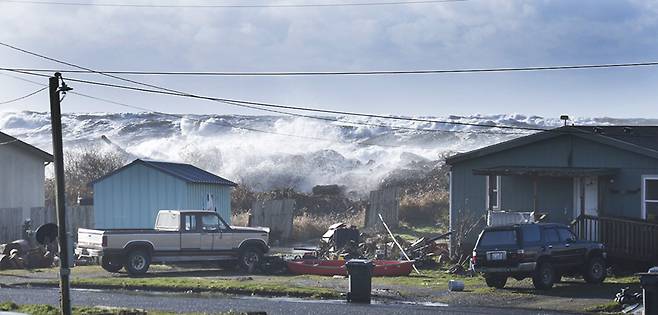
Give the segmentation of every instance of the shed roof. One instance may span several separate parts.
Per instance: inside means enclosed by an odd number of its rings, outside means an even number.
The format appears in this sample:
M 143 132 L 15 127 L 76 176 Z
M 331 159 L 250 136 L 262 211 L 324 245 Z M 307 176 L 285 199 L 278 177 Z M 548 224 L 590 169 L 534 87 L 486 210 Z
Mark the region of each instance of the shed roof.
M 451 165 L 459 162 L 476 158 L 537 142 L 565 135 L 570 135 L 597 142 L 658 159 L 658 126 L 566 126 L 545 131 L 514 139 L 467 152 L 458 154 L 446 159 L 446 163 Z
M 178 178 L 189 183 L 209 184 L 213 184 L 231 186 L 237 186 L 237 184 L 231 181 L 189 164 L 166 162 L 136 159 L 135 161 L 96 180 L 91 183 L 97 183 L 133 165 L 138 164 L 144 165 L 163 172 Z
M 50 154 L 38 148 L 7 134 L 0 132 L 0 145 L 4 144 L 9 145 L 13 145 L 26 151 L 31 154 L 37 156 L 42 159 L 46 162 L 52 162 L 54 157 Z

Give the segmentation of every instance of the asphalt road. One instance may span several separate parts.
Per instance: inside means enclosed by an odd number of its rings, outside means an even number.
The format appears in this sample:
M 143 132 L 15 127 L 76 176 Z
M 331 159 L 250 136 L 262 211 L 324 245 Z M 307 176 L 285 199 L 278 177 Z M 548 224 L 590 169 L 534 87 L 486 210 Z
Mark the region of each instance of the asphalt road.
M 265 312 L 269 314 L 283 314 L 287 315 L 302 314 L 311 314 L 315 315 L 324 314 L 405 314 L 505 314 L 514 315 L 537 314 L 564 314 L 556 312 L 545 312 L 533 310 L 507 309 L 476 307 L 456 307 L 444 305 L 422 305 L 374 303 L 369 305 L 349 304 L 342 301 L 325 301 L 277 298 L 237 297 L 216 295 L 180 294 L 92 290 L 72 290 L 72 301 L 74 305 L 107 306 L 171 311 L 176 312 L 216 312 L 232 310 L 242 312 Z M 57 289 L 36 288 L 0 288 L 0 301 L 10 300 L 20 304 L 45 304 L 58 305 L 59 294 Z

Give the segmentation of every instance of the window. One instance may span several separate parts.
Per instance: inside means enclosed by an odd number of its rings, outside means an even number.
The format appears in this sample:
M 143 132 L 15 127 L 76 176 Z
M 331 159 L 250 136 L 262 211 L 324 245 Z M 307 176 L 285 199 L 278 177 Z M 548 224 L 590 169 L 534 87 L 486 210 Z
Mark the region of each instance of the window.
M 202 228 L 204 231 L 211 232 L 217 231 L 220 229 L 220 225 L 219 218 L 215 215 L 203 215 L 202 218 Z
M 559 235 L 556 229 L 552 228 L 546 228 L 548 229 L 544 229 L 544 239 L 546 243 L 551 244 L 559 243 L 560 241 Z
M 642 214 L 644 219 L 651 222 L 658 222 L 658 175 L 649 175 L 643 176 L 642 191 Z
M 541 236 L 539 226 L 535 225 L 522 225 L 522 233 L 523 243 L 527 244 L 530 243 L 535 243 L 541 241 Z
M 501 200 L 500 191 L 501 176 L 486 176 L 487 184 L 487 210 L 500 210 L 500 204 Z
M 512 245 L 517 245 L 517 235 L 516 230 L 499 230 L 495 231 L 485 231 L 482 235 L 478 243 L 478 246 L 489 246 Z
M 565 228 L 559 228 L 558 231 L 560 238 L 563 242 L 573 242 L 576 240 L 576 236 L 569 230 Z
M 197 229 L 197 225 L 196 216 L 194 215 L 185 215 L 184 218 L 185 223 L 184 230 L 187 231 L 196 231 Z

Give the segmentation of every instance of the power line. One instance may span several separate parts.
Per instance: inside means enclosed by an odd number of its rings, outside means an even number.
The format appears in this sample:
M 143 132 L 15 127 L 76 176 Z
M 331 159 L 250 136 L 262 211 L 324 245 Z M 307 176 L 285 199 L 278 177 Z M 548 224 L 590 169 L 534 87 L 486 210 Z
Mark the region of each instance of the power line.
M 260 102 L 246 101 L 233 99 L 202 96 L 175 90 L 133 80 L 95 70 L 26 50 L 0 41 L 0 45 L 27 54 L 51 61 L 119 80 L 131 83 L 156 89 L 155 90 L 98 82 L 77 79 L 67 78 L 69 80 L 82 83 L 101 85 L 118 88 L 129 89 L 145 92 L 163 94 L 214 101 L 237 106 L 256 109 L 252 106 L 315 112 L 329 114 L 333 114 L 397 120 L 435 123 L 493 128 L 520 130 L 543 131 L 547 129 L 532 127 L 521 127 L 458 122 L 427 119 L 369 114 L 339 111 L 292 106 Z M 21 73 L 30 73 L 26 71 L 15 71 Z
M 44 87 L 35 91 L 20 97 L 13 99 L 5 101 L 0 102 L 0 105 L 3 105 L 18 101 L 25 99 L 47 89 L 49 87 Z
M 0 1 L 10 3 L 42 5 L 88 6 L 93 7 L 117 7 L 140 8 L 195 8 L 208 9 L 212 8 L 221 9 L 235 9 L 258 8 L 310 8 L 333 7 L 355 7 L 378 6 L 408 5 L 421 4 L 431 4 L 457 2 L 465 2 L 469 0 L 442 0 L 408 1 L 393 1 L 371 2 L 332 3 L 298 4 L 256 4 L 252 5 L 238 4 L 212 5 L 205 5 L 201 4 L 195 5 L 173 5 L 151 4 L 137 4 L 115 3 L 105 3 L 69 2 L 47 1 L 21 0 L 0 0 Z
M 471 134 L 480 133 L 500 135 L 526 135 L 529 133 L 523 132 L 497 132 L 485 130 L 447 130 L 423 128 L 417 128 L 401 126 L 395 126 L 364 122 L 359 122 L 343 120 L 334 117 L 318 116 L 313 116 L 265 108 L 259 108 L 247 106 L 249 108 L 275 113 L 298 117 L 314 119 L 355 125 L 379 127 L 395 130 L 403 130 L 427 132 L 452 133 L 460 133 Z M 139 110 L 151 112 L 158 114 L 159 112 L 149 108 L 132 105 L 105 99 L 73 91 L 68 93 L 74 94 L 92 99 L 117 105 Z M 43 84 L 30 80 L 16 76 L 0 73 L 1 74 L 13 78 L 34 84 L 43 86 Z M 243 106 L 247 105 L 237 104 L 234 105 Z M 75 79 L 69 79 L 72 81 L 78 81 Z M 166 113 L 160 113 L 166 115 L 171 115 Z M 29 74 L 21 71 L 22 74 Z M 341 127 L 349 127 L 347 126 L 338 126 Z M 234 126 L 232 127 L 239 128 Z
M 438 74 L 480 73 L 515 72 L 523 72 L 569 70 L 600 69 L 611 68 L 650 67 L 658 66 L 658 61 L 649 61 L 647 62 L 613 63 L 544 66 L 514 67 L 448 69 L 390 70 L 343 71 L 285 71 L 263 72 L 232 72 L 210 71 L 148 71 L 126 70 L 81 70 L 59 69 L 27 68 L 0 68 L 6 70 L 54 73 L 54 72 L 84 74 L 97 74 L 101 73 L 110 74 L 130 75 L 153 76 L 358 76 L 401 75 Z

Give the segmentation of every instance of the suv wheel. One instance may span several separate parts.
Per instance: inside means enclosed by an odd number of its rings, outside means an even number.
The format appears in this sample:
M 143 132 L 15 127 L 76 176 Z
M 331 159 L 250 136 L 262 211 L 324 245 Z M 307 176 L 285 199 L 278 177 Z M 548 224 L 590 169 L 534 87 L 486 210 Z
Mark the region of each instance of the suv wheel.
M 255 269 L 259 266 L 262 260 L 263 254 L 261 250 L 257 248 L 253 247 L 247 247 L 241 251 L 238 263 L 241 269 L 245 270 L 249 273 L 253 273 Z
M 485 276 L 485 280 L 488 287 L 493 287 L 499 289 L 503 289 L 507 281 L 507 277 L 505 276 Z
M 147 251 L 141 250 L 132 250 L 129 254 L 125 263 L 125 267 L 128 272 L 132 275 L 140 275 L 145 273 L 148 271 L 150 264 L 150 256 Z
M 584 280 L 588 283 L 601 283 L 605 280 L 606 276 L 606 269 L 604 260 L 600 257 L 592 257 L 587 261 L 583 275 Z
M 101 267 L 105 270 L 112 273 L 116 273 L 117 272 L 123 268 L 123 265 L 118 261 L 116 257 L 104 256 L 102 256 L 101 261 Z
M 556 273 L 552 265 L 548 262 L 542 262 L 539 266 L 532 278 L 532 281 L 535 288 L 539 290 L 550 289 L 553 285 L 555 281 Z

